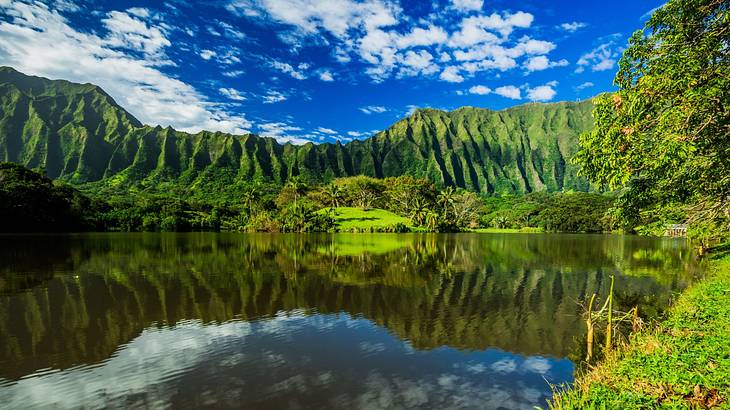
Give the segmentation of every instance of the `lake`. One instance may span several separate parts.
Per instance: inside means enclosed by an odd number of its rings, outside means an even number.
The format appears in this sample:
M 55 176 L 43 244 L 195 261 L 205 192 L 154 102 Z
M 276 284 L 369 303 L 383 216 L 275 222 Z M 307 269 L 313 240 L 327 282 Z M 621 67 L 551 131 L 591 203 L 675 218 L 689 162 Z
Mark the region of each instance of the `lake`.
M 595 292 L 605 298 L 612 275 L 616 275 L 616 297 L 619 310 L 637 306 L 645 318 L 657 316 L 677 292 L 690 283 L 699 271 L 684 240 L 612 235 L 504 234 L 229 234 L 207 233 L 104 234 L 0 236 L 0 403 L 7 408 L 133 408 L 370 409 L 391 408 L 446 409 L 454 408 L 527 409 L 544 405 L 551 393 L 550 384 L 569 383 L 584 352 L 585 330 L 580 303 Z

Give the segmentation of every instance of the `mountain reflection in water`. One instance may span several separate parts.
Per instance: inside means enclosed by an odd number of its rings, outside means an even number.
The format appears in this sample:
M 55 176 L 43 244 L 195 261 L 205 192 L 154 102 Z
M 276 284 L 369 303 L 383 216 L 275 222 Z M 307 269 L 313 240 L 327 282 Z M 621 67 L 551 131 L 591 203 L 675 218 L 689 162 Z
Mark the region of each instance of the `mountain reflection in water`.
M 672 292 L 686 286 L 696 269 L 683 241 L 602 235 L 534 235 L 502 234 L 409 235 L 107 234 L 61 236 L 0 236 L 0 269 L 0 401 L 14 407 L 131 407 L 366 408 L 528 408 L 543 404 L 550 393 L 549 383 L 570 381 L 584 330 L 578 302 L 594 292 L 604 295 L 614 273 L 619 307 L 638 305 L 644 314 L 653 315 L 666 304 Z

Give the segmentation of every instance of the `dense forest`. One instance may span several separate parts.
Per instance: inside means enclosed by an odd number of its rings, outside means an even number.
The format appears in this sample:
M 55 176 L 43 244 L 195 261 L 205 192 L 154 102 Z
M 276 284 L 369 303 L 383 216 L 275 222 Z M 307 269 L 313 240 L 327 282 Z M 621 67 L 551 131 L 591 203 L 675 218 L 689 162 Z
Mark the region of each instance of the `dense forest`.
M 385 210 L 400 218 L 395 222 L 373 227 L 359 225 L 347 230 L 362 231 L 404 232 L 411 231 L 449 232 L 487 228 L 533 228 L 546 231 L 591 232 L 610 231 L 621 227 L 606 216 L 614 202 L 611 196 L 584 192 L 537 193 L 526 196 L 483 197 L 473 192 L 449 187 L 440 190 L 431 181 L 405 176 L 380 179 L 364 176 L 338 178 L 327 184 L 311 183 L 300 177 L 292 177 L 283 186 L 255 181 L 243 186 L 239 199 L 186 199 L 172 195 L 141 193 L 109 196 L 89 191 L 83 192 L 60 181 L 54 181 L 40 173 L 12 163 L 0 163 L 0 210 L 9 218 L 3 218 L 0 231 L 77 231 L 100 230 L 123 231 L 215 231 L 312 232 L 342 231 L 337 218 L 348 208 L 360 209 L 363 220 L 373 219 L 376 214 L 368 211 Z

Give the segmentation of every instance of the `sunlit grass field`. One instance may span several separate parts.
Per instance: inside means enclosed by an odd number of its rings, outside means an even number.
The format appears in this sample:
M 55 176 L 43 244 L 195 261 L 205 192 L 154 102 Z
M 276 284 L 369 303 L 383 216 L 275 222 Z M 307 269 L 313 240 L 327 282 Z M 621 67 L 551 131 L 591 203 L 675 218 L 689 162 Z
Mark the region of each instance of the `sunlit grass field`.
M 404 225 L 409 228 L 412 226 L 411 221 L 407 218 L 398 215 L 392 212 L 382 209 L 364 209 L 352 207 L 339 207 L 334 209 L 333 217 L 334 217 L 339 231 L 344 232 L 359 232 L 382 231 L 400 224 Z M 318 212 L 329 212 L 329 209 L 323 209 Z

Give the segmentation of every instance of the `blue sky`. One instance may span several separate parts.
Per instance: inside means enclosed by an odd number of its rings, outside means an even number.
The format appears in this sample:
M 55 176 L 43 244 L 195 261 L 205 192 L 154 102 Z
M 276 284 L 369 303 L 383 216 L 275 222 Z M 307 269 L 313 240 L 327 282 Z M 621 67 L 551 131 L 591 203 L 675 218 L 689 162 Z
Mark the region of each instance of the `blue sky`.
M 641 28 L 651 10 L 661 5 L 663 1 L 564 1 L 446 0 L 440 1 L 354 0 L 223 0 L 109 1 L 65 0 L 28 1 L 0 0 L 0 65 L 8 65 L 29 74 L 98 84 L 142 122 L 196 132 L 204 129 L 236 133 L 252 132 L 295 143 L 362 139 L 406 116 L 415 107 L 429 107 L 451 110 L 465 105 L 498 109 L 533 101 L 581 100 L 611 89 L 616 63 L 632 32 Z

